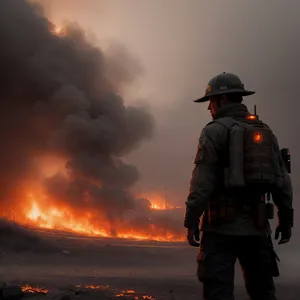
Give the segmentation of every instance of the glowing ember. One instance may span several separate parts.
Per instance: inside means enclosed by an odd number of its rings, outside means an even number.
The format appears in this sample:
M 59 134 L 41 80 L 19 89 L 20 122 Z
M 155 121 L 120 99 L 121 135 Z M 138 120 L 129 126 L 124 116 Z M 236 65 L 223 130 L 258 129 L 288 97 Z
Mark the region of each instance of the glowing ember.
M 144 299 L 151 300 L 155 300 L 155 298 L 151 296 L 147 295 L 137 295 L 135 291 L 133 290 L 125 290 L 120 293 L 115 295 L 117 297 L 129 299 L 140 300 Z M 133 297 L 135 298 L 132 298 Z
M 129 290 L 123 290 L 119 293 L 116 293 L 114 297 L 121 298 L 136 300 L 155 300 L 155 298 L 151 296 L 142 294 L 137 294 L 135 290 L 131 289 L 127 289 Z M 80 284 L 81 285 L 76 285 L 76 287 L 81 288 L 85 288 L 95 290 L 105 290 L 109 288 L 109 286 L 107 285 L 101 286 L 103 285 L 86 285 L 84 286 Z
M 133 290 L 128 290 L 126 291 L 122 291 L 125 293 L 130 294 L 134 294 L 136 292 Z
M 141 293 L 137 294 L 135 290 L 129 289 L 128 290 L 124 290 L 119 293 L 115 294 L 115 297 L 136 300 L 155 300 L 155 298 L 151 296 L 142 294 Z M 21 287 L 21 290 L 25 293 L 41 293 L 45 294 L 49 292 L 49 290 L 44 288 L 38 287 L 33 287 L 27 284 L 27 285 Z M 109 285 L 82 285 L 80 284 L 75 286 L 78 288 L 84 288 L 94 290 L 105 290 L 109 289 Z
M 24 285 L 26 286 L 22 286 L 21 289 L 23 292 L 36 293 L 44 293 L 44 294 L 48 293 L 48 290 L 44 288 L 37 287 L 33 287 L 29 285 Z

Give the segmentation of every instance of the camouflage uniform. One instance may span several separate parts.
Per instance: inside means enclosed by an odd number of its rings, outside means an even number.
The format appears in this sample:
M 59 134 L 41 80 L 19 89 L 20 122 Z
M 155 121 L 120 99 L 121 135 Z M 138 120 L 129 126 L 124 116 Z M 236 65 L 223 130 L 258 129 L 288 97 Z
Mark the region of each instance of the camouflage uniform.
M 203 232 L 200 245 L 200 250 L 197 257 L 198 267 L 197 274 L 199 279 L 203 284 L 203 291 L 204 299 L 211 300 L 234 300 L 233 292 L 234 288 L 234 265 L 237 258 L 243 270 L 246 289 L 252 300 L 276 300 L 274 283 L 271 268 L 271 255 L 268 237 L 270 233 L 270 226 L 258 230 L 254 224 L 254 213 L 251 205 L 253 198 L 258 196 L 246 189 L 234 196 L 224 189 L 224 161 L 228 148 L 228 129 L 217 122 L 211 122 L 203 130 L 200 138 L 186 206 L 185 227 L 190 228 L 197 225 L 201 216 L 201 228 Z M 275 145 L 284 178 L 284 183 L 281 188 L 273 187 L 272 198 L 278 209 L 279 222 L 281 226 L 292 227 L 293 223 L 292 194 L 291 181 L 280 155 L 279 145 Z M 222 107 L 215 118 L 232 117 L 237 120 L 246 118 L 249 113 L 246 106 L 242 104 L 230 104 Z M 211 224 L 208 220 L 208 216 L 216 214 L 219 206 L 228 206 L 228 202 L 234 206 L 234 218 L 228 222 L 222 221 Z M 207 88 L 206 95 L 215 92 L 213 83 Z M 254 93 L 245 91 L 242 86 L 244 96 Z M 221 82 L 221 86 L 225 86 L 223 93 L 227 86 Z

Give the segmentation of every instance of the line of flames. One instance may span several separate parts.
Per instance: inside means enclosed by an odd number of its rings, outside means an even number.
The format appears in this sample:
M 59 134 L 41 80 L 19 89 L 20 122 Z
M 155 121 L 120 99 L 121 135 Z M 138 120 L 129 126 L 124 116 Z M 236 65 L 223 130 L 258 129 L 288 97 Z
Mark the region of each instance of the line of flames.
M 35 226 L 39 228 L 59 230 L 82 234 L 83 235 L 98 237 L 112 237 L 111 232 L 106 228 L 100 228 L 94 225 L 92 221 L 93 217 L 92 213 L 83 213 L 78 217 L 72 214 L 71 210 L 67 208 L 62 208 L 47 206 L 49 207 L 40 206 L 39 202 L 34 197 L 30 197 L 28 200 L 29 205 L 25 212 L 25 218 L 15 219 L 15 221 L 33 227 Z M 118 238 L 141 240 L 168 241 L 172 241 L 176 242 L 185 240 L 185 238 L 166 230 L 159 230 L 154 226 L 152 231 L 139 232 L 133 228 L 125 230 L 116 228 Z M 152 203 L 151 208 L 153 210 L 164 210 L 163 206 L 158 204 Z M 179 207 L 171 207 L 175 209 Z
M 127 289 L 129 290 L 123 290 L 119 293 L 115 293 L 115 297 L 130 299 L 127 297 L 134 297 L 133 300 L 142 300 L 140 299 L 147 300 L 155 300 L 155 298 L 149 295 L 137 295 L 136 291 L 132 289 Z M 45 294 L 49 293 L 49 290 L 45 288 L 41 287 L 34 287 L 28 284 L 27 285 L 21 286 L 21 288 L 22 292 L 27 293 L 41 293 Z M 105 290 L 109 289 L 109 285 L 79 285 L 81 284 L 75 286 L 78 288 L 84 288 L 94 290 Z

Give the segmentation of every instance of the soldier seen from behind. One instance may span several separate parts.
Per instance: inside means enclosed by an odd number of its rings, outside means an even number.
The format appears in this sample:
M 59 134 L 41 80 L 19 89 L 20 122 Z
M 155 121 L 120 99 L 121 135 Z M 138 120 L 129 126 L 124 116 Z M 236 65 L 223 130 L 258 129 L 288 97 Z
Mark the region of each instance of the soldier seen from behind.
M 186 212 L 184 225 L 187 229 L 187 237 L 191 246 L 199 246 L 197 276 L 203 287 L 203 297 L 207 300 L 234 300 L 234 265 L 238 258 L 243 272 L 246 290 L 252 300 L 276 300 L 273 277 L 279 276 L 277 265 L 277 256 L 272 246 L 271 231 L 268 219 L 273 219 L 273 205 L 270 201 L 270 194 L 277 208 L 278 220 L 278 225 L 275 232 L 275 239 L 279 238 L 279 244 L 289 243 L 293 221 L 292 192 L 291 180 L 288 172 L 289 154 L 287 149 L 280 150 L 277 140 L 271 129 L 255 115 L 251 115 L 243 102 L 243 96 L 253 95 L 254 91 L 247 91 L 238 76 L 228 73 L 223 73 L 211 79 L 206 90 L 205 96 L 194 102 L 209 102 L 208 108 L 211 113 L 213 121 L 206 125 L 201 134 L 195 161 L 195 165 L 192 176 L 189 193 L 186 203 Z M 200 242 L 199 233 L 200 216 L 201 220 L 200 228 L 203 233 Z

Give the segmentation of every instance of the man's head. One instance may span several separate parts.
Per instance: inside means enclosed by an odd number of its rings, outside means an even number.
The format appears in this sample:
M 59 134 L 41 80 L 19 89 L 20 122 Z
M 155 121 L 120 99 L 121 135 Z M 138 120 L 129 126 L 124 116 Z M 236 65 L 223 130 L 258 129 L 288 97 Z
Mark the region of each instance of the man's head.
M 243 96 L 248 96 L 253 94 L 256 92 L 252 91 L 245 90 L 244 86 L 240 79 L 237 75 L 231 73 L 227 73 L 223 73 L 218 75 L 212 78 L 209 82 L 206 89 L 205 94 L 202 98 L 196 100 L 193 102 L 205 102 L 210 101 L 209 107 L 207 108 L 211 111 L 213 118 L 218 110 L 223 106 L 228 104 L 237 103 L 241 103 L 243 99 Z
M 243 99 L 243 97 L 239 94 L 222 94 L 224 95 L 213 96 L 208 99 L 209 102 L 208 109 L 210 112 L 213 119 L 217 116 L 216 115 L 221 108 L 227 105 L 232 104 L 237 104 L 242 103 Z

